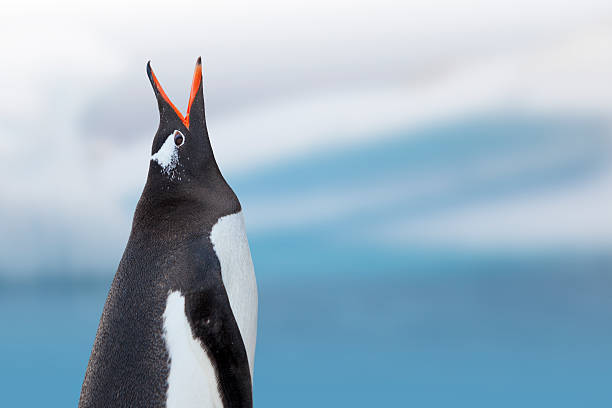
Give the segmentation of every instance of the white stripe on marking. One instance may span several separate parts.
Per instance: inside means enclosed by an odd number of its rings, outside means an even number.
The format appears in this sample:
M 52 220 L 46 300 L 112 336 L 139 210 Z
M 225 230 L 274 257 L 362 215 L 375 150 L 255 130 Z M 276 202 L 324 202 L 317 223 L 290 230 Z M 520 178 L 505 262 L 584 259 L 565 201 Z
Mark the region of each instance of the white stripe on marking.
M 214 366 L 198 339 L 194 338 L 191 327 L 185 314 L 185 299 L 178 291 L 174 291 L 169 294 L 164 315 L 164 336 L 170 359 L 170 369 L 166 404 L 166 408 L 184 408 L 199 407 L 222 408 L 223 404 L 218 389 Z
M 246 350 L 252 380 L 253 378 L 254 358 L 257 329 L 258 296 L 255 275 L 248 242 L 242 212 L 238 212 L 220 218 L 211 230 L 210 238 L 220 263 L 223 281 L 235 319 L 238 325 Z

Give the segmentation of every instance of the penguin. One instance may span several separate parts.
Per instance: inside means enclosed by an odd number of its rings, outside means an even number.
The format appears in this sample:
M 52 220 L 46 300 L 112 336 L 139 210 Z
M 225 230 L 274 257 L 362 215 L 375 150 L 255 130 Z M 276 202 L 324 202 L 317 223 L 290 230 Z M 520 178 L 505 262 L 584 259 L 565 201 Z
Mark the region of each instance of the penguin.
M 81 390 L 79 407 L 167 407 L 252 407 L 252 383 L 257 324 L 257 286 L 240 202 L 220 172 L 212 150 L 205 118 L 201 58 L 197 59 L 187 110 L 184 117 L 165 93 L 148 62 L 146 70 L 157 100 L 160 117 L 159 126 L 153 140 L 147 180 L 134 214 L 130 236 L 112 283 L 102 314 Z

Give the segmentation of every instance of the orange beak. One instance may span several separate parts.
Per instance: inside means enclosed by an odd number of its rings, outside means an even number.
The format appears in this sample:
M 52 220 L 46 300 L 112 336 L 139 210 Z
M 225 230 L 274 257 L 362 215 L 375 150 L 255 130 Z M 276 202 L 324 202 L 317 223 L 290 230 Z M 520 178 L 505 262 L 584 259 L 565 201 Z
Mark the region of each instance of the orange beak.
M 198 57 L 196 64 L 192 81 L 192 85 L 186 115 L 184 119 L 185 126 L 189 129 L 189 117 L 191 109 L 192 104 L 195 99 L 200 87 L 202 80 L 202 68 L 201 57 Z
M 167 95 L 159 82 L 152 69 L 150 69 L 151 75 L 156 87 L 158 91 L 162 97 L 173 109 L 179 118 L 183 123 L 188 130 L 189 128 L 189 116 L 191 109 L 192 104 L 196 96 L 202 82 L 202 70 L 201 57 L 199 57 L 196 63 L 188 105 L 185 117 L 179 110 L 172 102 Z

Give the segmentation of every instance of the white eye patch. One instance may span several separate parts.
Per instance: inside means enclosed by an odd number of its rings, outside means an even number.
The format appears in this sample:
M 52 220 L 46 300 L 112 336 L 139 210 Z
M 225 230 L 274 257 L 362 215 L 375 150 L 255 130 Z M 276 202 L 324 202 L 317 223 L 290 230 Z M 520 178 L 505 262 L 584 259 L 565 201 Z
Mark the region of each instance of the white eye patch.
M 151 156 L 151 160 L 155 161 L 162 167 L 162 172 L 168 175 L 175 169 L 178 164 L 178 148 L 183 145 L 185 141 L 185 136 L 180 131 L 176 130 L 169 135 L 168 135 L 163 144 L 157 152 Z

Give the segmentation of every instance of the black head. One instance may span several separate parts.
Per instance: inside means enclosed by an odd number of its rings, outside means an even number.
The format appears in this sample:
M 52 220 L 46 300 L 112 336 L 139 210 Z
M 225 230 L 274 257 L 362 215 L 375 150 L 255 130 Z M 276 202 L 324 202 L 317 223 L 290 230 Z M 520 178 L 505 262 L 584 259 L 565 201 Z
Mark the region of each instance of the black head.
M 193 79 L 187 111 L 184 117 L 164 92 L 152 69 L 149 61 L 147 65 L 147 72 L 157 99 L 160 116 L 160 123 L 152 145 L 152 154 L 149 177 L 155 174 L 162 174 L 170 184 L 179 184 L 183 182 L 192 182 L 207 176 L 208 170 L 217 168 L 211 147 L 205 120 L 203 90 L 201 58 L 198 58 Z
M 156 96 L 160 115 L 160 123 L 153 141 L 148 178 L 143 197 L 150 203 L 162 201 L 166 202 L 171 201 L 175 202 L 196 199 L 200 201 L 204 200 L 216 205 L 223 203 L 223 212 L 239 208 L 239 204 L 233 192 L 221 175 L 213 154 L 206 125 L 204 106 L 201 58 L 198 58 L 192 83 L 187 111 L 184 117 L 167 96 L 152 70 L 150 61 L 147 65 L 147 73 Z

